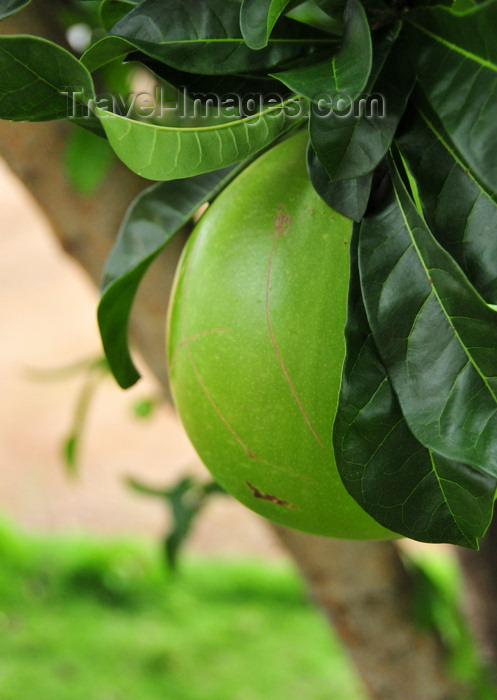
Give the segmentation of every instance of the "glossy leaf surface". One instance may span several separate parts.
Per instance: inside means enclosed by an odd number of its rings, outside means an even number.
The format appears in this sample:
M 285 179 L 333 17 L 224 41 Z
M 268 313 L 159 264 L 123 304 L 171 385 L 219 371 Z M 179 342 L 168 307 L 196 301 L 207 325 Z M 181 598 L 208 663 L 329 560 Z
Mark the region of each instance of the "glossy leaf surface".
M 139 122 L 98 109 L 97 112 L 110 143 L 118 157 L 132 170 L 143 177 L 153 180 L 168 180 L 190 177 L 229 166 L 253 156 L 297 123 L 283 108 L 267 108 L 256 116 L 202 128 L 163 127 L 147 122 Z M 290 110 L 291 101 L 287 105 Z
M 63 48 L 47 40 L 32 36 L 0 36 L 0 72 L 2 79 L 0 86 L 0 118 L 16 121 L 41 121 L 65 118 L 71 113 L 73 92 L 78 103 L 82 101 L 82 93 L 89 98 L 94 94 L 92 79 L 88 72 L 75 57 Z
M 413 77 L 401 46 L 396 44 L 398 28 L 394 30 L 384 30 L 377 38 L 375 43 L 374 62 L 369 81 L 364 92 L 345 104 L 343 111 L 334 109 L 327 113 L 315 108 L 311 111 L 310 126 L 311 141 L 318 156 L 332 180 L 353 179 L 367 175 L 378 165 L 385 155 L 392 140 L 401 117 L 404 112 L 413 83 Z
M 279 81 L 268 76 L 255 76 L 235 74 L 219 75 L 206 75 L 191 73 L 174 68 L 140 53 L 128 55 L 128 60 L 137 62 L 147 67 L 158 79 L 160 84 L 167 84 L 173 87 L 179 92 L 175 93 L 181 100 L 183 91 L 187 91 L 186 98 L 191 101 L 199 100 L 205 103 L 206 99 L 221 97 L 227 98 L 231 95 L 237 103 L 252 95 L 266 99 L 272 96 L 277 97 L 281 100 L 292 96 L 289 90 L 283 89 Z
M 239 24 L 240 4 L 234 0 L 190 0 L 187 4 L 181 0 L 146 0 L 127 14 L 111 29 L 111 33 L 89 48 L 81 60 L 92 71 L 112 59 L 137 49 L 156 59 L 182 70 L 207 74 L 219 74 L 263 70 L 272 68 L 283 62 L 307 54 L 331 43 L 329 35 L 284 17 L 274 31 L 266 48 L 256 51 L 249 48 L 242 37 Z
M 357 222 L 361 220 L 366 210 L 370 194 L 373 177 L 372 173 L 368 174 L 357 179 L 349 180 L 331 181 L 325 169 L 319 160 L 310 143 L 307 152 L 307 165 L 310 179 L 316 191 L 328 205 L 345 216 Z
M 134 8 L 138 4 L 139 0 L 104 0 L 100 6 L 99 11 L 101 21 L 103 26 L 108 30 L 124 16 L 128 12 Z
M 348 0 L 344 15 L 344 31 L 340 48 L 338 52 L 327 60 L 273 74 L 293 91 L 310 99 L 314 102 L 336 100 L 337 96 L 354 99 L 360 94 L 367 84 L 372 64 L 372 51 L 371 38 L 367 18 L 362 4 L 357 0 Z
M 446 542 L 472 548 L 478 548 L 478 538 L 484 534 L 492 515 L 496 480 L 465 465 L 447 459 L 420 444 L 409 429 L 378 353 L 366 316 L 359 281 L 356 250 L 353 244 L 351 282 L 346 329 L 347 355 L 344 367 L 337 415 L 334 428 L 335 457 L 343 482 L 349 492 L 366 511 L 385 526 L 408 537 L 427 542 Z
M 248 46 L 253 49 L 259 49 L 263 48 L 267 45 L 270 34 L 279 17 L 291 0 L 248 0 L 243 0 L 240 12 L 240 26 L 243 37 Z
M 347 0 L 315 0 L 317 6 L 324 12 L 331 17 L 336 18 L 340 17 L 342 14 Z
M 359 264 L 365 307 L 374 338 L 410 429 L 421 443 L 448 458 L 466 463 L 491 476 L 497 475 L 497 313 L 487 306 L 450 255 L 439 245 L 407 192 L 396 168 L 392 166 L 393 187 L 382 209 L 362 221 L 359 239 Z
M 497 304 L 497 271 L 495 263 L 497 256 L 497 196 L 476 179 L 455 150 L 443 128 L 428 110 L 418 104 L 417 113 L 410 121 L 404 133 L 397 142 L 415 180 L 426 220 L 436 238 L 454 258 L 465 272 L 472 283 L 488 303 Z
M 99 327 L 106 355 L 114 375 L 121 387 L 126 388 L 134 384 L 140 377 L 131 357 L 128 344 L 128 329 L 130 313 L 139 284 L 150 265 L 160 252 L 203 203 L 214 197 L 238 171 L 230 169 L 204 175 L 184 181 L 158 183 L 145 190 L 132 204 L 121 226 L 115 245 L 107 261 L 101 286 L 102 296 L 98 310 Z
M 446 7 L 421 8 L 411 15 L 409 23 L 411 28 L 406 40 L 419 81 L 427 97 L 452 141 L 470 167 L 493 191 L 497 191 L 497 130 L 495 124 L 495 107 L 497 103 L 497 44 L 495 37 L 497 22 L 497 2 L 486 2 L 471 10 L 460 14 Z

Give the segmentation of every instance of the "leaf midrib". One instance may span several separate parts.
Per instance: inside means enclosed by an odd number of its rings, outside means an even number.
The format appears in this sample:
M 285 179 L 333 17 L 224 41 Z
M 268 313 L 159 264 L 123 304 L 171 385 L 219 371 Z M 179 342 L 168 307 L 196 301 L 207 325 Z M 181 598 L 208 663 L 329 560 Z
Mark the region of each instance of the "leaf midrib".
M 460 158 L 456 151 L 451 147 L 447 141 L 425 113 L 418 105 L 416 108 L 421 117 L 429 128 L 453 159 L 457 165 L 464 173 L 475 185 L 482 194 L 489 199 L 494 202 L 496 195 L 491 196 L 474 176 L 472 169 L 467 167 L 465 163 Z
M 409 24 L 444 46 L 468 59 L 473 61 L 490 70 L 497 73 L 497 65 L 488 60 L 481 57 L 453 43 L 448 40 L 424 27 L 416 22 L 409 20 Z
M 459 521 L 450 505 L 450 502 L 446 495 L 445 490 L 442 484 L 443 481 L 449 481 L 439 475 L 434 459 L 434 453 L 430 448 L 429 452 L 429 456 L 433 471 L 438 484 L 446 506 L 452 518 L 454 523 L 464 539 L 464 540 L 470 544 L 472 544 L 471 541 L 464 532 L 459 524 Z
M 438 293 L 435 285 L 430 284 L 429 279 L 428 268 L 423 264 L 423 257 L 417 244 L 413 233 L 406 217 L 403 207 L 396 189 L 394 188 L 396 199 L 406 228 L 411 239 L 411 243 L 417 254 L 431 290 L 430 294 L 434 294 L 445 316 L 447 321 L 451 326 L 460 346 L 463 350 L 471 365 L 476 371 L 496 403 L 497 405 L 497 397 L 486 377 L 481 371 L 468 350 L 456 328 L 451 322 L 451 317 Z
M 96 111 L 105 114 L 104 118 L 114 117 L 121 120 L 127 121 L 130 125 L 135 124 L 139 126 L 172 133 L 181 133 L 185 132 L 204 133 L 211 131 L 217 132 L 222 129 L 227 128 L 232 128 L 236 126 L 238 128 L 251 126 L 250 120 L 260 120 L 261 118 L 269 116 L 270 112 L 277 109 L 281 109 L 281 105 L 276 105 L 260 112 L 255 115 L 235 120 L 218 125 L 212 125 L 205 127 L 170 127 L 157 124 L 149 124 L 145 122 L 134 120 L 124 116 L 103 110 L 96 105 Z M 282 102 L 283 105 L 288 105 L 296 100 L 296 98 L 290 98 Z
M 244 46 L 249 50 L 254 52 L 256 51 L 247 46 L 243 38 L 201 38 L 177 40 L 167 40 L 159 42 L 152 42 L 144 39 L 136 38 L 130 38 L 125 35 L 113 34 L 107 36 L 110 38 L 118 38 L 123 39 L 133 45 L 137 45 L 138 42 L 155 46 L 160 46 L 198 44 L 227 43 L 236 43 Z M 337 43 L 332 37 L 328 38 L 308 38 L 294 39 L 290 38 L 286 39 L 270 39 L 265 49 L 274 44 L 301 44 L 305 45 L 316 44 L 326 44 Z

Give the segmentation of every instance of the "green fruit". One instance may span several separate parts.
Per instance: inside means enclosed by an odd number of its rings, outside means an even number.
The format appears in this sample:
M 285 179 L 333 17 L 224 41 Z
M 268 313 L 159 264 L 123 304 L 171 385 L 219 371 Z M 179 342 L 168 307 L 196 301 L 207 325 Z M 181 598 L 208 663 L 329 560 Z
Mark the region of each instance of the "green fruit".
M 368 539 L 394 536 L 369 517 L 346 492 L 336 469 L 332 445 L 332 427 L 338 399 L 345 348 L 344 343 L 349 266 L 350 221 L 331 210 L 315 192 L 307 176 L 305 163 L 306 133 L 300 133 L 264 154 L 237 177 L 203 215 L 186 247 L 177 272 L 169 313 L 168 352 L 171 385 L 179 415 L 197 452 L 216 480 L 239 501 L 267 518 L 292 528 L 333 537 Z

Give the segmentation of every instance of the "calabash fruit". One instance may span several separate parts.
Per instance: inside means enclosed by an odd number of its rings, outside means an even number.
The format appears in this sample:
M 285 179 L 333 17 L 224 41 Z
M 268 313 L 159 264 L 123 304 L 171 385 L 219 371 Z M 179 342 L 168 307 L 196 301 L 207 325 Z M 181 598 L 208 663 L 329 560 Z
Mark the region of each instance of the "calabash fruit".
M 268 151 L 244 170 L 203 214 L 186 247 L 178 268 L 168 316 L 168 357 L 171 385 L 177 410 L 197 453 L 217 481 L 233 496 L 260 515 L 291 528 L 329 537 L 361 539 L 381 539 L 395 536 L 369 517 L 346 491 L 337 472 L 332 443 L 332 428 L 337 405 L 345 350 L 344 335 L 348 287 L 351 222 L 328 207 L 315 192 L 308 177 L 305 164 L 306 134 L 302 131 Z

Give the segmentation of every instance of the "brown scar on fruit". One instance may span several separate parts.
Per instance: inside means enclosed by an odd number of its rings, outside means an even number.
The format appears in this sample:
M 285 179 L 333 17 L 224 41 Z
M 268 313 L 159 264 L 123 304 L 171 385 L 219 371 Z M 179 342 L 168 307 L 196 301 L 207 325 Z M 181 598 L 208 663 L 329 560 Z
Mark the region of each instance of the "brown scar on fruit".
M 274 223 L 275 238 L 286 235 L 289 231 L 291 227 L 292 218 L 287 212 L 286 207 L 281 203 L 278 207 Z
M 288 502 L 273 495 L 269 494 L 263 493 L 248 481 L 246 481 L 247 486 L 251 489 L 255 498 L 257 498 L 268 501 L 277 505 L 293 509 L 297 509 L 296 506 Z
M 311 433 L 321 449 L 325 449 L 324 445 L 313 426 L 293 383 L 283 359 L 275 337 L 270 318 L 269 306 L 272 266 L 277 242 L 280 235 L 284 235 L 288 232 L 291 222 L 291 217 L 285 214 L 283 205 L 279 205 L 277 215 L 274 224 L 276 232 L 269 257 L 266 280 L 265 301 L 265 307 L 266 323 L 273 348 L 282 371 L 294 399 Z

